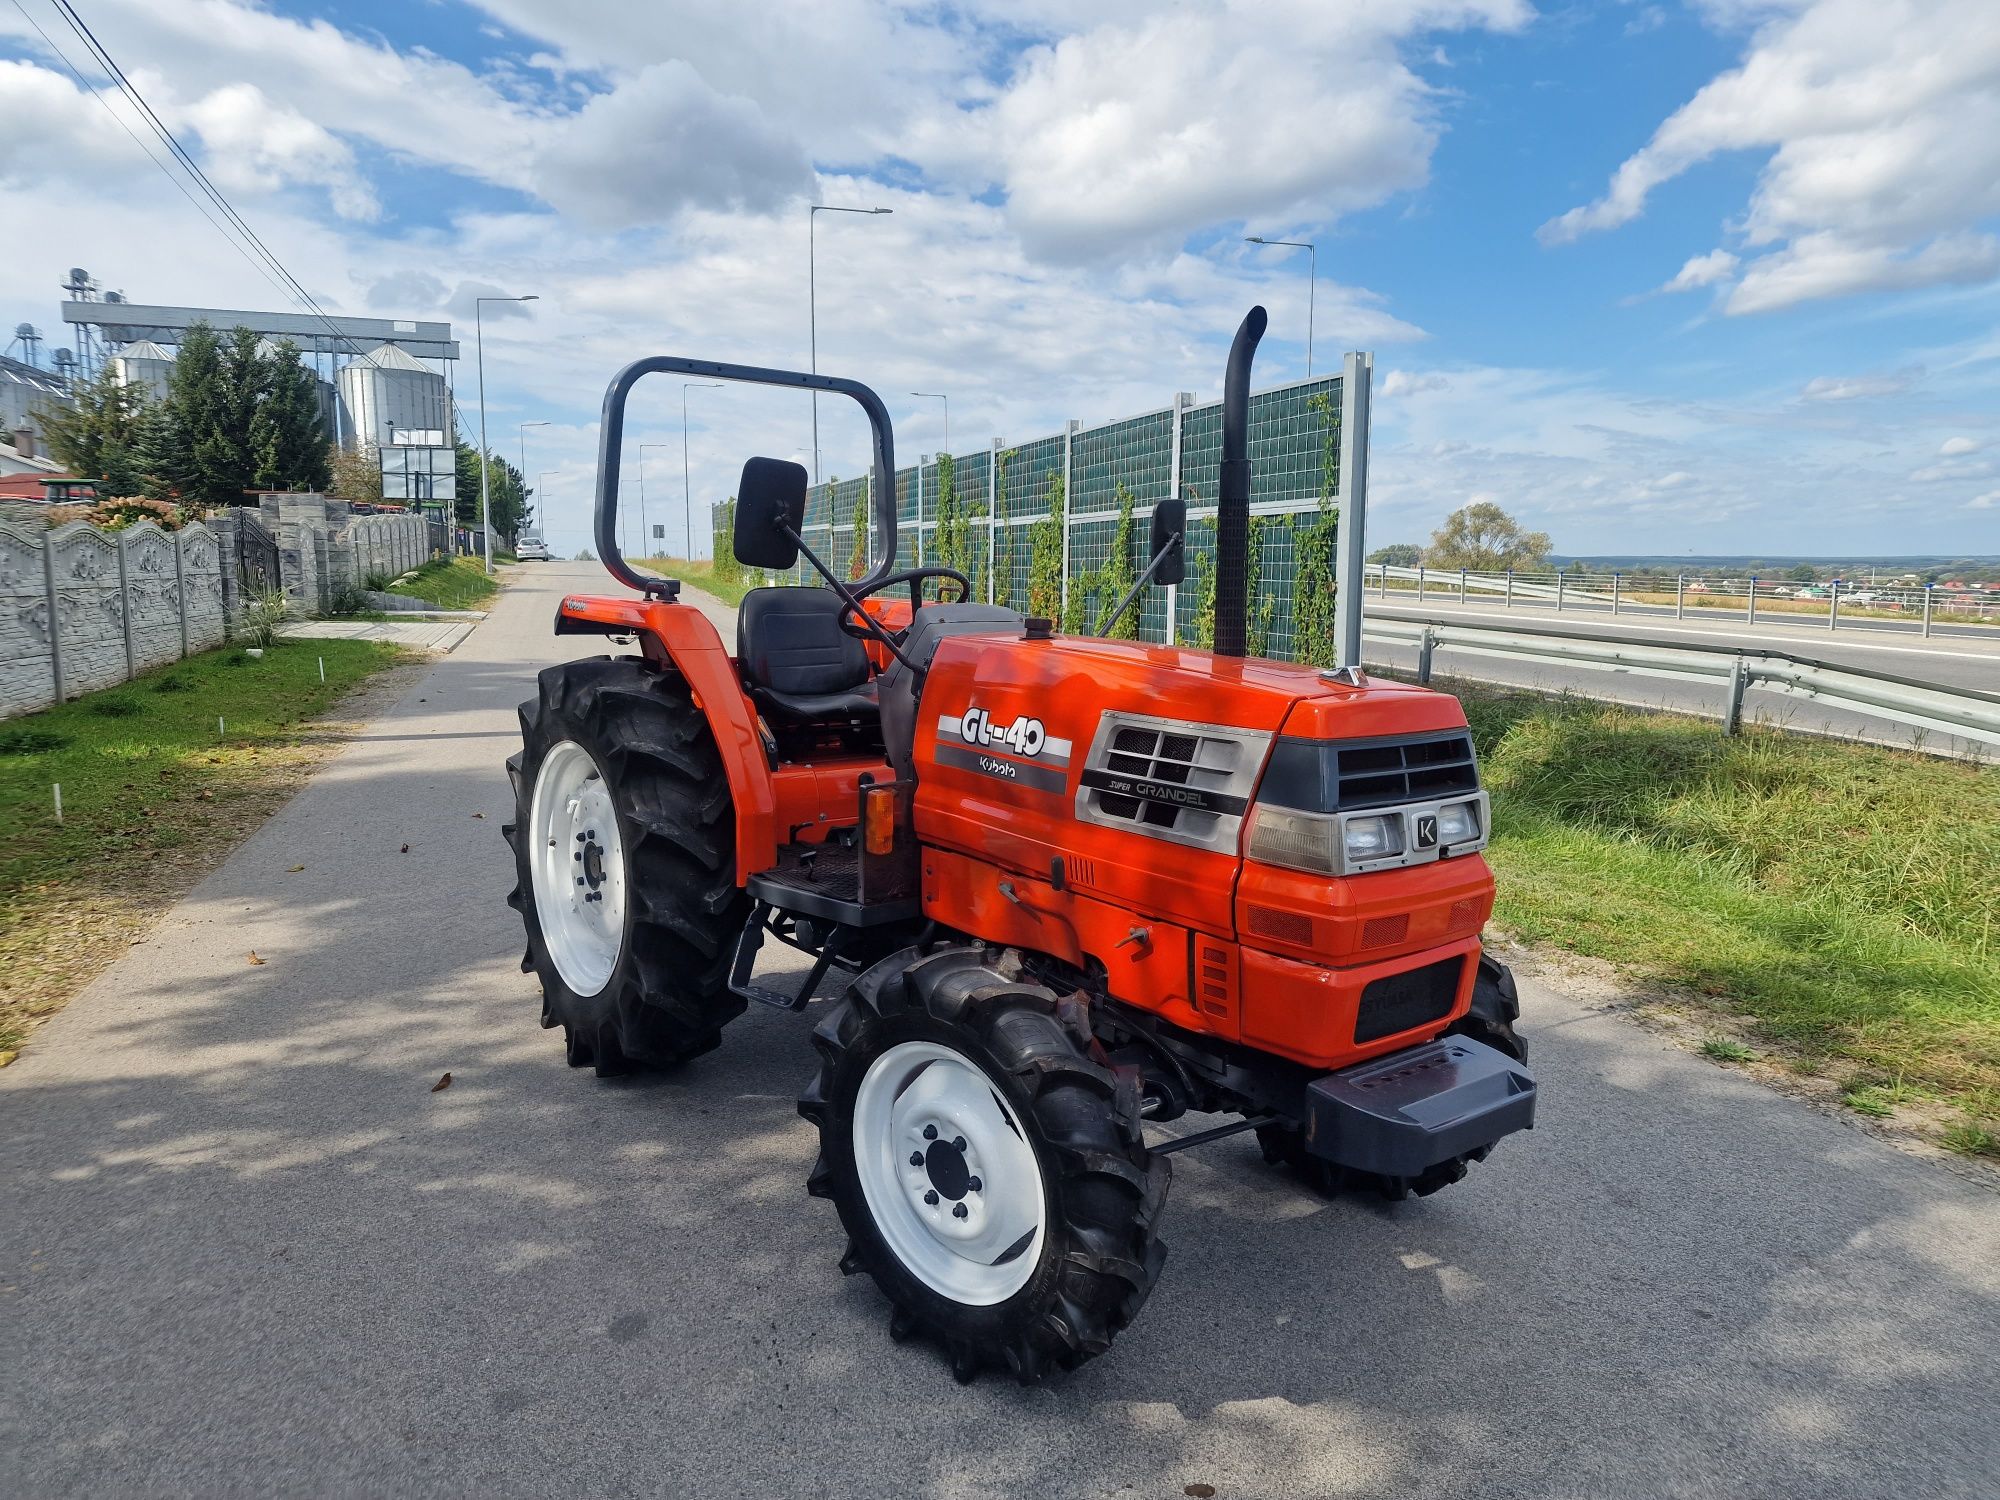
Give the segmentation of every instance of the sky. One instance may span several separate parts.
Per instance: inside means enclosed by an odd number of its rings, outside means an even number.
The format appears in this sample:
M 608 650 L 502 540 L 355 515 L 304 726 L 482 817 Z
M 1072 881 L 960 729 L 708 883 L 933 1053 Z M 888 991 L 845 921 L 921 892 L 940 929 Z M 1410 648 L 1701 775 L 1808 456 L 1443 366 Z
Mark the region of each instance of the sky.
M 773 0 L 757 7 L 631 0 L 74 0 L 74 8 L 236 208 L 329 312 L 452 320 L 467 350 L 454 381 L 476 436 L 472 298 L 535 293 L 535 304 L 486 306 L 484 353 L 488 441 L 527 470 L 553 547 L 585 545 L 603 388 L 620 365 L 655 352 L 803 369 L 809 363 L 808 208 L 815 203 L 893 211 L 816 217 L 818 367 L 874 385 L 895 415 L 900 462 L 950 443 L 960 453 L 1166 406 L 1177 389 L 1214 399 L 1230 333 L 1253 302 L 1272 312 L 1256 386 L 1305 375 L 1309 252 L 1244 243 L 1252 235 L 1317 244 L 1310 359 L 1322 374 L 1353 348 L 1375 353 L 1369 546 L 1423 540 L 1459 505 L 1492 499 L 1568 554 L 2000 554 L 2000 7 L 1991 0 L 1605 0 L 1569 5 L 1513 0 L 1010 0 Z M 63 343 L 59 283 L 73 264 L 137 301 L 291 310 L 127 133 L 141 128 L 48 0 L 0 0 L 0 200 L 11 210 L 0 266 L 0 323 L 35 322 Z M 706 513 L 754 452 L 812 461 L 804 397 L 656 378 L 641 384 L 627 420 L 627 470 L 675 544 L 688 508 L 703 552 Z M 837 400 L 820 404 L 821 466 L 827 477 L 861 470 L 866 427 Z

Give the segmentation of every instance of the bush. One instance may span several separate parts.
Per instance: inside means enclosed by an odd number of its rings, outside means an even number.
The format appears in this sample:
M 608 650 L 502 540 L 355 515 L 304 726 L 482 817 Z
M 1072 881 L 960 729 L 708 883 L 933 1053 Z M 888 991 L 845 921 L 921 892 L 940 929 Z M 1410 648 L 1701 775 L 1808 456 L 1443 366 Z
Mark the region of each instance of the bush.
M 137 716 L 143 711 L 142 705 L 136 700 L 127 696 L 109 693 L 89 697 L 84 704 L 87 711 L 100 717 L 111 718 L 121 718 Z
M 281 591 L 267 590 L 249 600 L 240 610 L 237 622 L 237 632 L 248 646 L 267 648 L 275 643 L 279 628 L 290 615 L 290 602 Z
M 378 592 L 388 592 L 395 581 L 395 576 L 378 570 L 369 572 L 364 578 L 362 587 L 369 591 Z
M 367 592 L 362 586 L 349 583 L 340 586 L 333 591 L 326 608 L 326 614 L 336 617 L 357 615 L 373 607 Z
M 28 728 L 0 732 L 0 755 L 32 755 L 60 749 L 69 743 L 68 737 L 51 731 Z
M 194 686 L 183 678 L 169 674 L 159 679 L 153 686 L 153 691 L 166 694 L 194 691 Z

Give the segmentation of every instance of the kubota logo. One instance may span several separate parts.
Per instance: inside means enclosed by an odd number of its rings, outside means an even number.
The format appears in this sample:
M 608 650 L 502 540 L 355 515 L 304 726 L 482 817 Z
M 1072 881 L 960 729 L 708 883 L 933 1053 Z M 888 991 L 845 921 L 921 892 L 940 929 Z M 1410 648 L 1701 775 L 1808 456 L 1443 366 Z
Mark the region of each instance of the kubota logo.
M 1417 817 L 1415 842 L 1418 848 L 1428 848 L 1436 846 L 1438 842 L 1438 817 L 1434 814 L 1425 814 Z

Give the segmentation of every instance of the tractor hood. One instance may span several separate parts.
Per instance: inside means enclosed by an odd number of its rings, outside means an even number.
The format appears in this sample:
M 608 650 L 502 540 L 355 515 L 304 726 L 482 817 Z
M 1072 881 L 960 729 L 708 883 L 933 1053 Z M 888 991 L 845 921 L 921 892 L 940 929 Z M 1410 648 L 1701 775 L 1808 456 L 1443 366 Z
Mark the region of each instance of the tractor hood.
M 1087 638 L 1028 639 L 1011 631 L 946 638 L 938 646 L 918 705 L 916 824 L 921 839 L 1046 880 L 1060 858 L 1066 882 L 1148 913 L 1221 935 L 1231 933 L 1243 822 L 1277 739 L 1382 740 L 1465 727 L 1463 709 L 1451 696 L 1396 683 L 1346 684 L 1323 677 L 1316 668 L 1181 648 Z

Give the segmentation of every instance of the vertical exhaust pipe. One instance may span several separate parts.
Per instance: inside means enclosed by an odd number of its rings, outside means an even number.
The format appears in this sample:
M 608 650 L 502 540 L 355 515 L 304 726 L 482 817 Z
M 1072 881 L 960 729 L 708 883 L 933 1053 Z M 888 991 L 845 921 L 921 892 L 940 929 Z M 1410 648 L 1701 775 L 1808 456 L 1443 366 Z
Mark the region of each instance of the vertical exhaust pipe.
M 1267 327 L 1267 312 L 1261 305 L 1251 308 L 1236 332 L 1228 358 L 1224 384 L 1218 493 L 1214 651 L 1218 656 L 1243 657 L 1247 649 L 1247 557 L 1251 466 L 1247 449 L 1250 372 L 1256 349 Z

